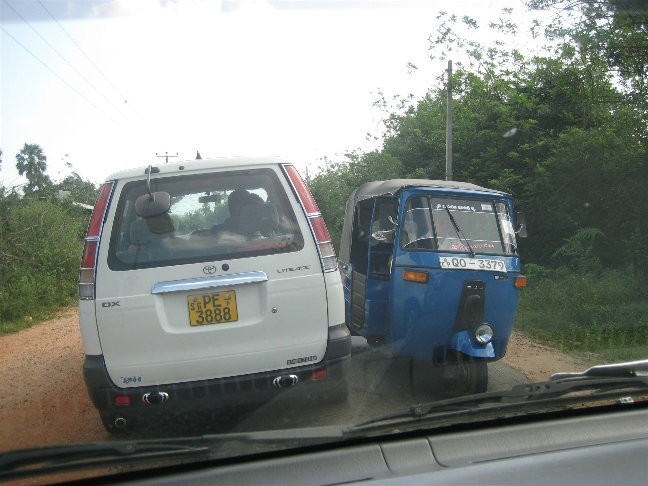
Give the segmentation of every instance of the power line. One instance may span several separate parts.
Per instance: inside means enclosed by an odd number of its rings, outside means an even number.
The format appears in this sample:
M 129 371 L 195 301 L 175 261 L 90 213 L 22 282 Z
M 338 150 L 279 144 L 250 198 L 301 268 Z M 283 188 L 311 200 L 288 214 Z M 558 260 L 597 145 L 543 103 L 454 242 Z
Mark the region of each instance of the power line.
M 71 41 L 102 76 L 106 81 L 115 91 L 124 102 L 128 102 L 126 98 L 115 86 L 110 80 L 92 60 L 79 45 L 71 36 L 46 7 L 41 0 L 37 0 L 41 6 L 67 36 Z
M 119 107 L 116 105 L 97 89 L 92 82 L 91 82 L 77 69 L 46 39 L 38 31 L 38 30 L 29 23 L 7 0 L 3 0 L 5 4 L 10 7 L 13 12 L 27 25 L 38 35 L 40 39 L 44 41 L 62 60 L 70 67 L 92 88 L 109 104 L 119 111 Z
M 113 119 L 102 110 L 85 96 L 75 88 L 57 73 L 44 62 L 4 28 L 1 24 L 0 29 L 9 37 L 21 47 L 55 76 L 89 104 L 109 120 L 116 123 Z

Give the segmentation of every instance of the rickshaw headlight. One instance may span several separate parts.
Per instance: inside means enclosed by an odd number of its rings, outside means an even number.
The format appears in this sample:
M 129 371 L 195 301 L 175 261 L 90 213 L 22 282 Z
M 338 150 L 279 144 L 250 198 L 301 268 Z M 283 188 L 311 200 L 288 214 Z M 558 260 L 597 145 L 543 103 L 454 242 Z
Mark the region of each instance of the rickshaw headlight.
M 493 335 L 493 329 L 487 324 L 483 323 L 475 329 L 474 336 L 475 339 L 478 344 L 485 345 L 489 343 L 492 339 Z

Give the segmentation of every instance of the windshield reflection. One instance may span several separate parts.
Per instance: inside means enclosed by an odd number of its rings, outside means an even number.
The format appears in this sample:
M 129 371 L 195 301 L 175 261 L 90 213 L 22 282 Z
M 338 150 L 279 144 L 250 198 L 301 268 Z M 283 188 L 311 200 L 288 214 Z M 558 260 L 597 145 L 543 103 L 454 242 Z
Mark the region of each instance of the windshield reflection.
M 623 384 L 605 381 L 616 376 L 605 365 L 645 360 L 648 355 L 648 198 L 648 82 L 648 24 L 645 7 L 617 1 L 565 3 L 551 0 L 435 5 L 431 2 L 239 2 L 149 2 L 132 6 L 117 0 L 78 2 L 2 0 L 0 12 L 3 68 L 0 170 L 0 452 L 59 445 L 107 443 L 229 434 L 206 454 L 229 458 L 372 434 L 399 435 L 409 426 L 435 428 L 528 415 L 539 419 L 555 409 L 592 408 L 645 400 L 645 368 L 626 373 Z M 283 389 L 266 380 L 267 399 L 258 404 L 238 403 L 237 394 L 257 391 L 253 375 L 308 361 L 314 368 L 325 356 L 329 318 L 351 335 L 347 397 L 331 401 L 294 385 Z M 304 188 L 265 168 L 248 169 L 245 177 L 193 171 L 193 167 L 224 154 L 281 153 L 304 178 Z M 290 283 L 273 297 L 256 287 L 252 306 L 230 288 L 162 300 L 157 289 L 178 289 L 178 282 L 234 282 L 217 276 L 247 274 L 244 289 L 282 276 Z M 113 407 L 145 407 L 151 412 L 108 431 L 95 404 L 103 399 Z M 134 209 L 151 190 L 167 193 L 166 231 Z M 89 357 L 106 378 L 105 389 L 129 389 L 117 399 L 103 390 L 88 394 L 83 368 Z M 87 228 L 92 209 L 105 182 L 104 208 L 118 207 L 94 218 L 113 232 L 105 242 Z M 122 185 L 105 177 L 141 166 L 181 171 L 183 182 L 153 172 L 142 173 Z M 179 390 L 211 406 L 167 412 L 163 404 Z M 206 340 L 206 327 L 245 324 L 244 338 Z M 242 191 L 258 202 L 240 211 L 243 222 L 232 223 L 229 197 Z M 206 380 L 229 379 L 226 404 L 208 397 Z M 114 273 L 110 298 L 95 277 L 104 264 Z M 554 393 L 546 404 L 522 393 L 531 384 Z M 247 381 L 218 360 L 246 347 L 236 361 Z M 594 375 L 601 382 L 566 392 L 568 384 Z M 109 349 L 124 358 L 127 368 L 102 358 Z M 114 462 L 96 475 L 137 467 Z M 80 321 L 96 327 L 96 338 L 80 333 Z M 282 372 L 271 377 L 297 386 L 294 375 Z M 307 374 L 314 383 L 329 371 L 324 366 Z M 252 363 L 252 341 L 267 355 Z M 204 361 L 199 379 L 190 372 L 200 356 Z M 210 315 L 196 305 L 211 294 Z M 285 335 L 287 307 L 297 318 Z M 431 181 L 445 189 L 434 193 L 420 189 Z M 301 339 L 309 351 L 285 351 Z M 176 272 L 162 278 L 154 274 L 162 265 Z M 165 306 L 171 317 L 157 320 L 153 315 Z M 151 379 L 145 382 L 137 368 L 149 367 Z M 308 285 L 299 279 L 301 270 L 312 272 Z M 318 205 L 301 207 L 307 193 Z M 109 316 L 99 333 L 96 316 Z M 269 356 L 271 344 L 287 356 Z M 188 329 L 194 341 L 176 339 Z M 326 306 L 340 290 L 336 309 Z M 385 193 L 374 189 L 385 182 L 392 185 Z M 303 297 L 318 285 L 318 298 Z M 150 468 L 176 460 L 165 456 Z M 149 305 L 130 304 L 145 295 Z M 150 329 L 165 331 L 157 342 Z M 354 199 L 365 183 L 372 189 Z M 197 264 L 185 275 L 181 266 Z

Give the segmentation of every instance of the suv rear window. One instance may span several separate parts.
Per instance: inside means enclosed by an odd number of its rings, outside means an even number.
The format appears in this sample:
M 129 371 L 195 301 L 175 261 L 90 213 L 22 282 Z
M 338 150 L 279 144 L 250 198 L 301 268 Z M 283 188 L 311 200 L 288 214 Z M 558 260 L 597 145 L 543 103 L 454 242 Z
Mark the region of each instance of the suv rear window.
M 289 201 L 275 172 L 270 169 L 251 169 L 151 179 L 151 193 L 169 195 L 170 208 L 160 214 L 137 214 L 141 205 L 135 204 L 139 197 L 149 198 L 145 180 L 126 183 L 121 191 L 111 234 L 108 263 L 111 270 L 124 270 L 256 256 L 302 250 L 304 242 Z

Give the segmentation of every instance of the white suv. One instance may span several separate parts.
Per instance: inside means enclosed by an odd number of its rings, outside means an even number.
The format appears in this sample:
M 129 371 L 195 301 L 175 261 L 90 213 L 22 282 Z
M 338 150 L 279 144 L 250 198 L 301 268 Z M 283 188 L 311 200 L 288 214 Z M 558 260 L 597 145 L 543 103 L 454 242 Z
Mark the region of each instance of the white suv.
M 290 389 L 301 389 L 308 395 L 345 399 L 348 388 L 346 379 L 352 341 L 344 321 L 343 292 L 333 247 L 318 207 L 295 168 L 276 159 L 227 158 L 157 165 L 117 173 L 108 178 L 95 205 L 85 242 L 79 281 L 80 326 L 85 350 L 84 376 L 90 396 L 107 430 L 113 432 L 127 428 L 150 411 L 174 412 L 262 402 Z

